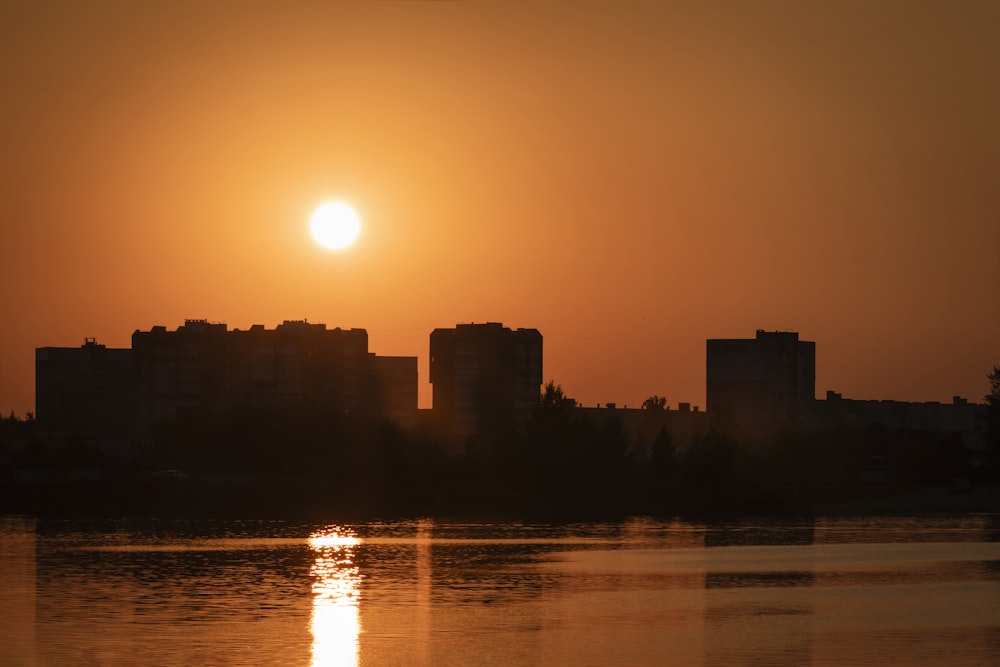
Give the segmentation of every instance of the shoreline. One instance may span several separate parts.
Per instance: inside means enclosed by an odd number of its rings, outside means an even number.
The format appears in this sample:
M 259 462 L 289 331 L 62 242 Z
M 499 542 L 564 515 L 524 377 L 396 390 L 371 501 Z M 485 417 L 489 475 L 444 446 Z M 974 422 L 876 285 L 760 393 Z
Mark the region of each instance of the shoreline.
M 700 520 L 724 520 L 750 516 L 773 517 L 964 514 L 1000 514 L 1000 486 L 951 487 L 939 485 L 857 485 L 744 487 L 720 493 L 676 493 L 652 505 L 625 501 L 600 507 L 576 507 L 571 504 L 542 508 L 527 502 L 501 498 L 488 502 L 462 497 L 418 503 L 378 497 L 347 498 L 334 487 L 312 485 L 284 478 L 262 480 L 238 479 L 193 480 L 169 484 L 139 485 L 133 480 L 114 482 L 0 482 L 0 515 L 30 515 L 53 518 L 114 517 L 317 519 L 333 518 L 349 521 L 398 520 L 421 518 L 475 522 L 518 521 L 555 523 L 576 522 L 612 522 L 638 516 Z

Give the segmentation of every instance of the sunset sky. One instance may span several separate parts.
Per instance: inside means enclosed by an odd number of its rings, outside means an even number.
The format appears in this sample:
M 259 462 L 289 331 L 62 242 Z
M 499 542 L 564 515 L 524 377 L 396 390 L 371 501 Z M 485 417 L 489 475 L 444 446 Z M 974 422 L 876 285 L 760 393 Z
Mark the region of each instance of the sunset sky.
M 817 343 L 817 394 L 832 388 L 851 398 L 949 401 L 955 393 L 979 401 L 1000 349 L 1000 2 L 835 1 L 486 3 L 354 2 L 55 2 L 14 0 L 0 6 L 0 412 L 34 410 L 34 348 L 81 345 L 87 336 L 111 347 L 128 347 L 133 331 L 202 317 L 238 328 L 297 319 L 368 330 L 371 352 L 419 357 L 421 406 L 429 408 L 428 351 L 430 330 L 463 322 L 500 321 L 509 326 L 538 328 L 544 336 L 544 373 L 581 402 L 637 405 L 651 393 L 704 406 L 706 338 L 753 337 L 755 329 L 792 330 Z M 309 235 L 309 215 L 328 199 L 349 202 L 361 216 L 361 236 L 345 251 L 323 249 Z

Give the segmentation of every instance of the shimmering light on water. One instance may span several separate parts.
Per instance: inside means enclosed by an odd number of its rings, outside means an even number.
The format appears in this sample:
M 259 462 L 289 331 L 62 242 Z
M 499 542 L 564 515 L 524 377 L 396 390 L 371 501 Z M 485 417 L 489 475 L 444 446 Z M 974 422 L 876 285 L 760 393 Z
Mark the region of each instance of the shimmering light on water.
M 313 665 L 606 665 L 721 665 L 744 664 L 836 666 L 1000 664 L 1000 514 L 959 517 L 878 517 L 741 521 L 712 524 L 636 519 L 625 522 L 552 525 L 418 521 L 316 526 L 273 521 L 58 521 L 0 517 L 0 665 Z
M 311 664 L 315 667 L 352 667 L 358 665 L 360 623 L 359 610 L 361 573 L 356 563 L 354 550 L 361 540 L 349 529 L 337 526 L 331 526 L 315 532 L 309 537 L 309 544 L 316 557 L 311 568 L 313 606 L 310 626 L 313 638 Z

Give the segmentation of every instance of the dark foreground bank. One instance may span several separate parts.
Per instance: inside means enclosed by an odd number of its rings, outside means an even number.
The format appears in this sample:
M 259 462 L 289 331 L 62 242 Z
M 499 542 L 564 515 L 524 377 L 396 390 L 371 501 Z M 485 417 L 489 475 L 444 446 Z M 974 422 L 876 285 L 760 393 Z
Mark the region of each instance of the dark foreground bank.
M 633 515 L 695 517 L 816 515 L 1000 513 L 1000 488 L 995 486 L 917 485 L 857 485 L 740 487 L 710 494 L 694 491 L 676 492 L 653 499 L 636 495 L 626 501 L 597 503 L 568 499 L 561 501 L 543 500 L 523 494 L 458 493 L 442 489 L 434 498 L 406 499 L 380 493 L 360 492 L 356 485 L 343 486 L 309 483 L 287 478 L 203 477 L 180 474 L 172 476 L 145 477 L 104 482 L 0 482 L 0 514 L 22 514 L 51 517 L 115 517 L 270 518 L 338 520 L 343 521 L 390 520 L 420 517 L 467 520 L 582 521 L 614 520 Z

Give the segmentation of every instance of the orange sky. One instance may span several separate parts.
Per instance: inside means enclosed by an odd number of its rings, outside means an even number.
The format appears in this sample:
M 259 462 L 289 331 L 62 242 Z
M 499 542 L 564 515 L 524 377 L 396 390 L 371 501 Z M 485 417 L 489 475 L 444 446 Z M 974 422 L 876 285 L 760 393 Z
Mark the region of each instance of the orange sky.
M 239 327 L 300 319 L 368 330 L 373 353 L 420 356 L 421 406 L 430 406 L 426 350 L 431 329 L 475 320 L 538 328 L 545 336 L 545 373 L 584 403 L 636 404 L 652 393 L 704 405 L 705 338 L 753 336 L 755 329 L 792 329 L 817 342 L 817 392 L 835 388 L 847 397 L 948 401 L 954 393 L 978 400 L 986 392 L 986 374 L 1000 358 L 1000 3 L 899 1 L 534 3 L 60 2 L 29 1 L 0 4 L 0 412 L 33 410 L 35 346 L 79 346 L 88 335 L 110 346 L 128 346 L 132 331 L 201 317 Z M 352 202 L 364 221 L 361 240 L 346 253 L 323 250 L 308 236 L 308 215 L 323 200 Z

